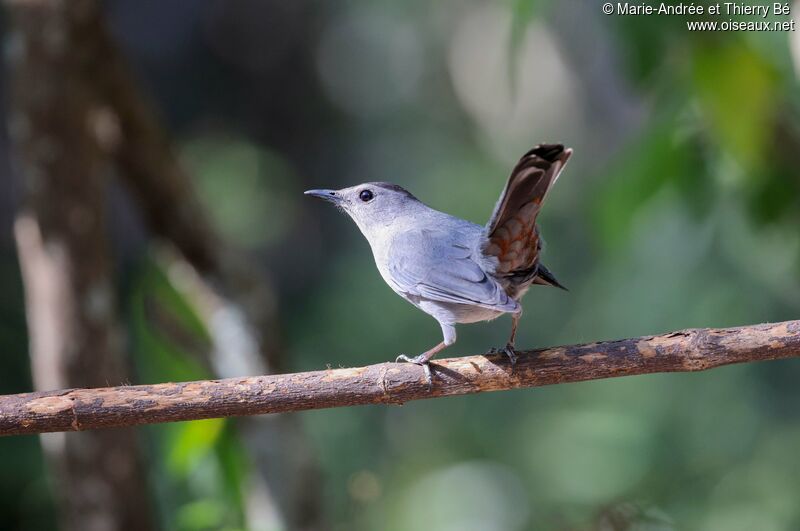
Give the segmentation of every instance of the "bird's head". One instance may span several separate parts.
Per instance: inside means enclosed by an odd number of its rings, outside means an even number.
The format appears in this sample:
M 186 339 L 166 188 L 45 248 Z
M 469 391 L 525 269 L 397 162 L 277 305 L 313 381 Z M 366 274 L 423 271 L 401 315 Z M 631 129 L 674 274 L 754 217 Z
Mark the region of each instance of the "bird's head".
M 350 216 L 368 239 L 384 228 L 389 226 L 399 218 L 404 216 L 411 215 L 421 203 L 408 191 L 397 185 L 384 182 L 371 182 L 337 190 L 318 189 L 305 191 L 305 195 L 316 197 L 330 202 Z

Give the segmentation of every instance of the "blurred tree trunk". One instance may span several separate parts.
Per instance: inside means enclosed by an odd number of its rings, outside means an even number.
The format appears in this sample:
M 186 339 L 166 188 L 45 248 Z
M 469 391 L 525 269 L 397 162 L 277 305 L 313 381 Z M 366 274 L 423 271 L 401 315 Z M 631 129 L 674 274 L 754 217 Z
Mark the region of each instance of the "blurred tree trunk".
M 179 162 L 157 114 L 142 93 L 124 58 L 117 48 L 102 17 L 96 16 L 91 34 L 97 39 L 97 48 L 104 51 L 103 60 L 94 62 L 94 71 L 87 75 L 113 112 L 116 138 L 112 148 L 116 171 L 134 199 L 151 234 L 172 244 L 196 271 L 201 281 L 184 291 L 204 320 L 211 334 L 213 346 L 208 359 L 218 378 L 275 373 L 283 369 L 279 336 L 277 300 L 266 273 L 245 254 L 220 237 L 209 221 L 210 216 L 197 197 L 191 177 Z M 252 528 L 268 528 L 255 522 L 282 520 L 290 529 L 306 530 L 323 528 L 321 476 L 314 453 L 298 419 L 290 416 L 237 419 L 237 427 L 243 443 L 255 466 L 255 472 L 247 489 L 248 522 Z M 266 505 L 276 506 L 280 514 L 264 516 Z
M 16 80 L 11 129 L 28 190 L 27 208 L 19 215 L 16 232 L 26 286 L 35 378 L 38 388 L 79 387 L 114 384 L 126 379 L 114 329 L 113 297 L 103 224 L 104 174 L 112 170 L 127 183 L 152 234 L 170 241 L 202 276 L 214 302 L 204 311 L 215 343 L 211 361 L 220 376 L 268 373 L 279 367 L 275 300 L 269 283 L 245 256 L 228 247 L 207 221 L 207 214 L 196 199 L 191 180 L 178 163 L 161 126 L 110 35 L 97 0 L 82 0 L 74 2 L 5 0 L 14 18 L 11 60 Z M 241 420 L 238 424 L 243 441 L 255 463 L 263 483 L 248 496 L 248 512 L 263 521 L 263 506 L 278 503 L 281 519 L 292 529 L 322 528 L 320 482 L 313 453 L 296 419 L 288 417 Z M 62 442 L 60 450 L 51 452 L 58 475 L 69 482 L 71 469 L 62 463 L 77 459 Z M 137 470 L 133 437 L 129 434 L 116 446 L 130 451 L 132 475 Z M 99 338 L 85 328 L 102 312 L 104 337 Z M 146 518 L 145 502 L 132 497 L 131 513 Z M 95 287 L 101 278 L 105 291 L 98 297 Z M 129 477 L 131 487 L 141 484 L 141 478 Z M 73 500 L 64 498 L 64 507 L 74 507 Z M 149 526 L 136 523 L 132 528 L 145 530 Z M 86 459 L 98 462 L 90 450 Z M 55 246 L 61 255 L 49 256 Z M 81 366 L 73 374 L 72 363 Z
M 69 2 L 54 0 L 6 1 L 12 18 L 8 58 L 13 80 L 9 127 L 18 170 L 24 181 L 24 201 L 14 228 L 24 280 L 34 382 L 38 389 L 103 386 L 128 382 L 122 339 L 117 322 L 112 268 L 107 247 L 104 209 L 109 158 L 106 151 L 114 129 L 109 114 L 88 85 L 86 75 L 99 56 L 86 22 L 94 17 L 96 6 L 92 1 L 76 0 Z M 60 522 L 62 530 L 145 530 L 156 528 L 151 515 L 135 431 L 127 429 L 43 436 L 42 441 L 51 470 L 60 507 Z
M 69 3 L 69 13 L 61 12 L 52 1 L 33 8 L 26 2 L 7 0 L 16 13 L 19 34 L 25 39 L 35 34 L 41 41 L 42 57 L 21 56 L 18 71 L 18 109 L 32 106 L 25 97 L 33 87 L 54 87 L 63 84 L 59 102 L 76 101 L 65 112 L 73 113 L 61 121 L 64 131 L 56 135 L 49 120 L 33 131 L 22 128 L 30 138 L 15 139 L 21 145 L 59 136 L 68 130 L 86 129 L 87 138 L 68 138 L 73 143 L 87 142 L 84 151 L 96 150 L 80 160 L 71 157 L 68 163 L 82 168 L 109 163 L 131 191 L 152 234 L 172 243 L 205 281 L 206 301 L 214 301 L 201 309 L 213 338 L 212 364 L 219 376 L 266 374 L 280 366 L 275 299 L 269 282 L 263 280 L 263 273 L 247 257 L 228 246 L 207 221 L 208 217 L 195 195 L 191 179 L 178 162 L 161 125 L 113 41 L 96 0 Z M 258 469 L 251 481 L 261 478 L 262 484 L 247 486 L 249 521 L 284 521 L 291 529 L 317 529 L 322 527 L 320 478 L 311 448 L 296 418 L 289 417 L 242 419 L 237 424 L 244 444 Z M 49 50 L 49 35 L 70 41 L 57 50 Z M 24 163 L 36 162 L 37 147 L 24 154 Z M 66 28 L 55 34 L 48 26 L 51 18 Z M 278 505 L 280 514 L 265 516 L 264 507 Z M 71 172 L 69 164 L 53 163 L 63 173 Z M 60 387 L 93 385 L 68 381 Z M 55 117 L 50 108 L 40 114 Z M 89 174 L 85 168 L 70 175 Z M 45 104 L 57 106 L 51 98 Z M 65 202 L 58 207 L 70 210 Z M 69 146 L 62 153 L 76 150 Z M 43 105 L 36 99 L 37 109 Z

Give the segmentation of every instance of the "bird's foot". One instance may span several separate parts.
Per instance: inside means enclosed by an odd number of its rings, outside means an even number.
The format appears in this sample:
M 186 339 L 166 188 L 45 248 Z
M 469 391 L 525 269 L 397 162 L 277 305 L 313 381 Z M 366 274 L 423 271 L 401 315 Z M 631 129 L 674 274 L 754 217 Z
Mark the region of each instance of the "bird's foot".
M 514 346 L 512 343 L 508 343 L 505 347 L 499 349 L 495 348 L 490 349 L 490 354 L 505 354 L 508 358 L 511 365 L 512 373 L 514 372 L 516 365 L 518 357 Z
M 432 373 L 430 367 L 430 363 L 429 359 L 423 354 L 419 355 L 415 357 L 411 358 L 403 354 L 397 356 L 395 363 L 403 362 L 414 363 L 412 364 L 420 365 L 423 369 L 429 391 L 432 387 Z

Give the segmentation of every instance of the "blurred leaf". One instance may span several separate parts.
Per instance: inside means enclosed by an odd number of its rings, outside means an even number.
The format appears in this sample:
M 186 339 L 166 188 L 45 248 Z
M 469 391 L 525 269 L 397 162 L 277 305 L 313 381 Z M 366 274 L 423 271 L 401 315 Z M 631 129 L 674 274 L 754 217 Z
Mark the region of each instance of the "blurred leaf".
M 791 209 L 797 212 L 795 208 L 798 204 L 800 186 L 795 173 L 781 168 L 766 167 L 761 179 L 756 183 L 754 193 L 750 202 L 750 211 L 757 222 L 764 223 L 773 223 L 781 219 L 784 213 Z
M 282 236 L 290 223 L 296 202 L 295 194 L 292 188 L 293 174 L 286 161 L 277 153 L 265 150 L 241 137 L 234 137 L 218 134 L 211 136 L 201 136 L 185 144 L 183 151 L 183 157 L 192 171 L 200 196 L 218 228 L 227 239 L 247 247 L 252 247 L 275 241 Z
M 759 172 L 754 171 L 770 157 L 769 143 L 772 139 L 772 132 L 777 100 L 775 91 L 777 78 L 773 69 L 760 55 L 739 41 L 726 42 L 726 44 L 709 43 L 695 47 L 693 59 L 693 77 L 696 93 L 708 118 L 713 133 L 720 146 L 731 154 L 735 160 L 751 171 L 747 174 L 755 178 L 762 178 Z
M 227 525 L 241 526 L 244 521 L 242 483 L 247 477 L 247 463 L 229 424 L 225 419 L 211 419 L 158 426 L 150 430 L 155 436 L 159 465 L 157 469 L 162 481 L 168 484 L 171 497 L 162 501 L 170 527 L 187 530 L 221 529 Z M 206 358 L 211 347 L 209 334 L 203 322 L 189 303 L 172 284 L 169 277 L 156 262 L 148 257 L 136 271 L 130 301 L 133 341 L 138 369 L 144 380 L 153 382 L 198 380 L 213 377 Z
M 653 79 L 668 71 L 673 54 L 678 55 L 688 47 L 687 37 L 684 26 L 679 21 L 679 17 L 669 17 L 669 23 L 665 23 L 665 18 L 657 16 L 609 16 L 604 20 L 615 29 L 613 36 L 620 44 L 616 50 L 625 68 L 628 80 L 635 86 L 648 87 Z
M 188 422 L 181 425 L 181 429 L 175 431 L 169 445 L 169 453 L 167 461 L 172 471 L 177 474 L 187 474 L 198 459 L 210 453 L 216 445 L 225 426 L 225 419 L 210 419 L 206 420 Z
M 220 501 L 211 499 L 202 499 L 182 506 L 177 515 L 176 522 L 179 529 L 184 530 L 203 530 L 220 529 L 224 521 L 224 517 L 226 509 Z
M 512 95 L 516 93 L 518 63 L 519 51 L 529 25 L 537 13 L 540 0 L 510 0 L 511 6 L 511 28 L 509 40 L 508 63 L 510 84 Z
M 668 516 L 657 508 L 644 506 L 634 503 L 626 502 L 603 508 L 596 517 L 593 528 L 599 531 L 614 531 L 618 530 L 633 531 L 673 531 L 676 527 Z
M 674 136 L 672 120 L 666 120 L 643 132 L 637 142 L 622 151 L 623 155 L 606 173 L 612 179 L 599 193 L 599 197 L 595 204 L 595 216 L 598 221 L 597 226 L 602 240 L 606 245 L 618 246 L 625 242 L 629 236 L 635 216 L 658 191 L 666 184 L 687 181 L 701 185 L 702 168 L 698 162 L 699 158 L 692 143 L 688 142 L 681 143 Z M 689 190 L 688 197 L 692 195 Z
M 130 301 L 130 313 L 132 321 L 132 332 L 138 370 L 143 380 L 151 382 L 197 380 L 211 376 L 203 357 L 211 347 L 209 334 L 200 318 L 181 294 L 174 288 L 161 268 L 151 258 L 146 258 L 136 273 Z
M 239 439 L 235 434 L 232 423 L 227 423 L 228 428 L 222 432 L 216 446 L 216 456 L 220 463 L 221 483 L 224 487 L 225 495 L 229 502 L 229 506 L 237 510 L 239 521 L 245 521 L 245 498 L 244 489 L 248 482 L 249 475 L 252 468 L 247 453 L 240 443 Z

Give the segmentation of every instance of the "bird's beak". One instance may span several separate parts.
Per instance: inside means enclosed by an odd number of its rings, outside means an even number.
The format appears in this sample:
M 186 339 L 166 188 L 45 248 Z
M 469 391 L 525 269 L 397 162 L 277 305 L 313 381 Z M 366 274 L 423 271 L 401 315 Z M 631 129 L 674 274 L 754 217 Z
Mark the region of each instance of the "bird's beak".
M 308 190 L 303 193 L 306 195 L 319 198 L 330 202 L 337 203 L 341 202 L 341 197 L 335 190 L 319 189 L 315 189 L 311 190 Z

